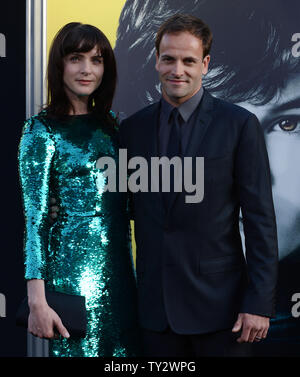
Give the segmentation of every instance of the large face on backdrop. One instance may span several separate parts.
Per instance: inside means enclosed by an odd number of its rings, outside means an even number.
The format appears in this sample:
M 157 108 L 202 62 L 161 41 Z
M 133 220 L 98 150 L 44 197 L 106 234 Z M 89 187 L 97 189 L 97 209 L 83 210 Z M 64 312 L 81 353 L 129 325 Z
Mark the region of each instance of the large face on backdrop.
M 300 82 L 300 74 L 292 74 L 287 77 L 285 86 L 279 95 L 266 104 L 259 106 L 252 105 L 244 102 L 237 103 L 257 115 L 264 130 L 272 175 L 274 205 L 277 217 L 279 250 L 280 260 L 299 247 L 300 243 L 300 175 L 299 171 L 300 155 L 300 98 L 299 94 Z
M 126 2 L 120 19 L 119 34 L 115 50 L 117 61 L 121 61 L 119 68 L 119 88 L 115 102 L 115 110 L 120 112 L 125 117 L 147 105 L 159 100 L 161 94 L 171 99 L 180 98 L 184 101 L 189 95 L 197 90 L 202 82 L 211 94 L 239 105 L 253 112 L 259 119 L 264 130 L 271 168 L 274 202 L 277 220 L 280 260 L 300 250 L 300 175 L 299 171 L 300 155 L 300 112 L 299 108 L 300 66 L 300 57 L 297 61 L 288 51 L 293 50 L 292 35 L 300 30 L 293 14 L 299 13 L 300 5 L 295 1 L 291 0 L 291 8 L 285 8 L 280 0 L 275 1 L 271 9 L 257 0 L 240 3 L 230 0 L 223 7 L 218 0 L 190 0 L 186 2 L 163 0 L 154 8 L 151 1 L 130 0 Z M 192 14 L 201 18 L 211 27 L 214 37 L 210 60 L 201 60 L 202 49 L 199 40 L 189 34 L 189 39 L 195 39 L 194 45 L 185 43 L 182 36 L 164 35 L 160 48 L 160 55 L 156 57 L 154 45 L 157 26 L 171 15 L 178 12 Z M 232 65 L 232 71 L 227 72 L 226 79 L 239 75 L 242 91 L 251 92 L 251 86 L 256 87 L 261 86 L 267 93 L 271 86 L 277 88 L 271 97 L 259 104 L 259 93 L 253 101 L 237 99 L 227 95 L 230 83 L 226 89 L 225 74 L 218 81 L 219 89 L 216 83 L 211 87 L 210 71 L 219 72 Z M 275 67 L 274 59 L 281 54 L 283 63 L 277 75 L 273 74 L 273 81 L 269 83 L 265 79 Z M 279 42 L 272 47 L 274 37 L 272 33 L 273 27 L 268 29 L 268 23 L 274 22 L 279 32 Z M 189 55 L 196 60 L 188 62 L 182 59 Z M 266 56 L 266 50 L 269 46 L 270 57 Z M 285 16 L 281 13 L 283 8 L 288 12 Z M 250 80 L 251 75 L 256 79 Z M 124 26 L 131 24 L 130 28 Z

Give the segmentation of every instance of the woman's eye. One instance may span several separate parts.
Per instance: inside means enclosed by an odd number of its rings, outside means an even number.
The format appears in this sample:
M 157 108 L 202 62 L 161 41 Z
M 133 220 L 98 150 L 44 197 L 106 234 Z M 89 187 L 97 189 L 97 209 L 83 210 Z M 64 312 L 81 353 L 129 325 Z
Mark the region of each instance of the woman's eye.
M 295 129 L 297 126 L 297 122 L 292 120 L 286 119 L 283 120 L 279 122 L 279 126 L 282 130 L 287 131 L 291 131 L 295 130 Z
M 75 62 L 79 60 L 79 57 L 77 56 L 71 56 L 70 59 L 70 61 Z
M 300 132 L 300 121 L 299 117 L 293 117 L 289 118 L 286 118 L 282 119 L 275 123 L 273 125 L 270 130 L 271 132 L 274 131 L 294 132 Z
M 93 59 L 93 62 L 96 64 L 102 64 L 103 63 L 103 59 L 101 58 L 97 58 Z

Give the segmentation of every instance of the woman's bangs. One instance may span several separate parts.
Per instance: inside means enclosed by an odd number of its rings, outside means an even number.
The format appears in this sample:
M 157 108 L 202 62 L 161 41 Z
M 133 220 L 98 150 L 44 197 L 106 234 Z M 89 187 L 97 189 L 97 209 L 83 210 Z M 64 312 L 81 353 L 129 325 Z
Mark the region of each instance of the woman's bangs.
M 101 41 L 100 36 L 96 35 L 96 33 L 89 31 L 87 31 L 83 36 L 81 32 L 80 38 L 78 33 L 74 33 L 71 35 L 69 35 L 67 39 L 63 45 L 63 56 L 65 56 L 71 53 L 78 52 L 78 53 L 82 52 L 83 53 L 87 52 L 91 50 L 97 45 L 100 52 L 101 48 L 101 44 L 102 45 Z

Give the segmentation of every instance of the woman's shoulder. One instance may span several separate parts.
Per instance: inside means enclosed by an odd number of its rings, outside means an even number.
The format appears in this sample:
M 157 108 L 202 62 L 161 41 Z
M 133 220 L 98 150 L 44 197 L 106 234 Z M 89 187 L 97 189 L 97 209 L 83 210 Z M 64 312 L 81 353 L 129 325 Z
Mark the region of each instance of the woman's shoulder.
M 50 133 L 52 132 L 50 124 L 47 118 L 47 112 L 43 109 L 40 113 L 36 114 L 25 120 L 24 125 L 24 132 L 45 133 Z
M 49 148 L 55 146 L 55 138 L 46 120 L 44 119 L 43 114 L 39 113 L 39 114 L 34 115 L 27 119 L 24 123 L 21 136 L 19 145 L 19 149 L 21 153 L 29 148 L 31 150 L 35 150 L 36 148 L 43 147 Z

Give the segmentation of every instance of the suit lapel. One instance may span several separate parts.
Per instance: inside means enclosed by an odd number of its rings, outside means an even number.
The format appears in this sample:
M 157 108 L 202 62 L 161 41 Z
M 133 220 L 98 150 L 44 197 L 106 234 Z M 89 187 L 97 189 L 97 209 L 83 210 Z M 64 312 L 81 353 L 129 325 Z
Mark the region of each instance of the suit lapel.
M 201 102 L 196 110 L 198 112 L 195 124 L 191 133 L 191 136 L 186 150 L 184 156 L 196 157 L 204 137 L 212 119 L 211 113 L 213 108 L 213 97 L 204 89 L 203 97 Z
M 198 113 L 196 119 L 190 138 L 188 145 L 182 157 L 197 157 L 198 153 L 207 130 L 211 122 L 212 118 L 211 113 L 213 109 L 213 97 L 204 89 L 203 97 L 198 107 L 195 111 L 199 112 Z M 168 210 L 168 214 L 169 214 L 174 204 L 177 197 L 180 193 L 176 192 L 172 194 L 169 204 Z

